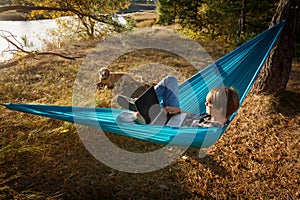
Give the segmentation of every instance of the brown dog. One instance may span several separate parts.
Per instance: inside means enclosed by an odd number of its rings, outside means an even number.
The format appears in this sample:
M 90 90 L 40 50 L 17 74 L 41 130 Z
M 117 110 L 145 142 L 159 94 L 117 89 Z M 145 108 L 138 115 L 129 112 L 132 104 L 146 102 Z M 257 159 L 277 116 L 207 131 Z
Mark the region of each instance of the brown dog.
M 102 67 L 99 71 L 99 85 L 102 86 L 106 86 L 109 88 L 113 88 L 119 80 L 123 82 L 121 83 L 137 83 L 130 75 L 124 72 L 113 72 L 109 71 L 106 67 Z

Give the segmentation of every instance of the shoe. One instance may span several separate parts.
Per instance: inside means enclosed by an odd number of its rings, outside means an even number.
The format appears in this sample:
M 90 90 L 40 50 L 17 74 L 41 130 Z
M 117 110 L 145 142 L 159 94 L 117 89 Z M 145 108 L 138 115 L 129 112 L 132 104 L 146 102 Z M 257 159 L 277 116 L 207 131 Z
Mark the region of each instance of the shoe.
M 136 111 L 137 111 L 135 105 L 135 99 L 125 96 L 121 95 L 120 94 L 117 98 L 117 103 L 122 107 L 129 110 Z

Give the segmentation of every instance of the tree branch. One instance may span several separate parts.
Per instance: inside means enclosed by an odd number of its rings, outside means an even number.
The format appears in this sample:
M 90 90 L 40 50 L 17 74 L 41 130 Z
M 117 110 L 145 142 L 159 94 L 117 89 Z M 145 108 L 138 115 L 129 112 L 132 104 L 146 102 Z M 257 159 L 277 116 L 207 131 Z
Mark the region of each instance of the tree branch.
M 12 5 L 8 6 L 0 6 L 0 13 L 12 10 L 44 10 L 51 11 L 66 12 L 70 12 L 82 18 L 83 17 L 87 17 L 91 19 L 95 20 L 99 22 L 109 24 L 113 26 L 117 30 L 121 27 L 119 23 L 113 20 L 112 19 L 110 15 L 98 15 L 87 13 L 80 11 L 68 6 L 64 7 L 56 7 L 38 6 L 16 5 Z M 30 56 L 49 55 L 57 56 L 65 59 L 74 60 L 78 58 L 82 58 L 83 56 L 72 57 L 52 52 L 47 52 L 29 51 L 25 50 L 22 46 L 10 32 L 10 36 L 6 36 L 2 30 L 2 34 L 0 34 L 0 38 L 1 37 L 6 40 L 9 44 L 14 46 L 16 50 L 7 50 L 10 51 L 16 51 L 24 53 Z M 5 64 L 3 68 L 10 66 L 12 65 L 10 64 Z M 10 39 L 13 38 L 12 40 Z M 1 66 L 0 69 L 2 68 Z
M 57 53 L 51 52 L 47 52 L 29 51 L 25 50 L 25 49 L 16 43 L 18 42 L 15 37 L 10 32 L 6 31 L 1 31 L 2 33 L 0 36 L 1 37 L 5 40 L 10 44 L 14 46 L 16 50 L 9 50 L 12 51 L 16 51 L 24 53 L 31 56 L 35 56 L 50 55 L 57 56 L 66 59 L 72 60 L 76 60 L 76 59 L 84 57 L 85 56 L 80 56 L 72 57 Z M 6 32 L 10 35 L 8 36 L 6 35 L 2 32 Z M 11 66 L 9 65 L 11 64 L 7 65 L 5 66 Z M 15 40 L 16 42 L 12 41 Z M 2 68 L 1 66 L 0 69 Z M 3 68 L 5 68 L 4 66 Z M 11 38 L 13 39 L 10 39 Z
M 120 24 L 112 20 L 110 16 L 108 15 L 102 15 L 96 16 L 96 15 L 83 12 L 82 12 L 71 7 L 60 7 L 62 8 L 55 7 L 39 6 L 35 6 L 17 5 L 13 5 L 9 6 L 4 6 L 0 7 L 0 13 L 12 10 L 40 10 L 55 11 L 66 12 L 70 12 L 76 15 L 81 16 L 88 17 L 93 19 L 99 22 L 101 22 L 109 24 L 116 26 L 120 26 Z
M 12 62 L 8 62 L 4 63 L 5 62 L 1 63 L 0 64 L 0 69 L 8 68 L 16 65 L 19 61 L 10 61 Z

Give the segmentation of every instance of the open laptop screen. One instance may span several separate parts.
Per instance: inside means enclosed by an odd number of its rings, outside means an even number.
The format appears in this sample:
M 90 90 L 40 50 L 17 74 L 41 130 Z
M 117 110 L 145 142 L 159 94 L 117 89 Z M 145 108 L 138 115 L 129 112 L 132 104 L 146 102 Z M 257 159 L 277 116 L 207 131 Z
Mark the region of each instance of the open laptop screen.
M 137 110 L 144 118 L 147 124 L 150 124 L 153 119 L 158 115 L 161 110 L 157 96 L 153 86 L 152 86 L 147 90 L 135 101 L 135 105 Z

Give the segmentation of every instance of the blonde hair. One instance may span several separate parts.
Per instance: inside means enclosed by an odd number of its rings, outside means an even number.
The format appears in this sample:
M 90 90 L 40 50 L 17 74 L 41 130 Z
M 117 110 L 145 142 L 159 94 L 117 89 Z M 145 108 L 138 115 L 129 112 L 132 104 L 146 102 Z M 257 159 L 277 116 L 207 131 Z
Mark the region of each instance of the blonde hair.
M 218 108 L 222 108 L 223 112 L 223 115 L 227 118 L 231 115 L 238 109 L 239 105 L 239 96 L 237 92 L 232 88 L 224 87 L 226 88 L 215 88 L 211 90 L 210 91 L 207 96 L 206 99 L 207 102 L 212 105 L 217 107 Z

